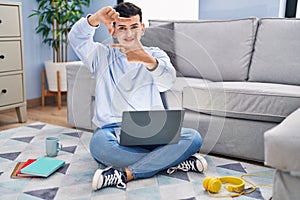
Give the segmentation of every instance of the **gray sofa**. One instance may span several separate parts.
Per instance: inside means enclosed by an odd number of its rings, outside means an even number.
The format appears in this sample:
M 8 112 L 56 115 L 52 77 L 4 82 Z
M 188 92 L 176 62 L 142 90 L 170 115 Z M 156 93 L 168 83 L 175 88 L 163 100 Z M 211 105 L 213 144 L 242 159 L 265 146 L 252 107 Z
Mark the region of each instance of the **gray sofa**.
M 147 29 L 141 41 L 146 46 L 157 46 L 166 51 L 177 71 L 177 81 L 172 89 L 162 94 L 166 108 L 170 109 L 185 108 L 184 126 L 198 129 L 204 140 L 201 149 L 202 153 L 214 153 L 239 158 L 264 162 L 264 132 L 276 126 L 300 106 L 300 19 L 266 19 L 248 18 L 239 20 L 195 21 L 170 21 L 150 20 L 150 25 Z M 68 122 L 72 126 L 91 130 L 95 128 L 92 124 L 94 83 L 92 75 L 81 65 L 71 65 L 67 67 L 68 93 Z

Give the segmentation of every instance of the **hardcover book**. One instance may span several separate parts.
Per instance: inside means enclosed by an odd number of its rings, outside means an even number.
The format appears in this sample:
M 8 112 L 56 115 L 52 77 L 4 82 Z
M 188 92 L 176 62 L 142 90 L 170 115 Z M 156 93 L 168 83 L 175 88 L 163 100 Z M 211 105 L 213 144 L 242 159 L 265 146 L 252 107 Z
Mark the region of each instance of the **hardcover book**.
M 27 174 L 23 174 L 21 173 L 21 169 L 22 169 L 34 162 L 37 160 L 35 159 L 28 159 L 21 167 L 21 168 L 20 167 L 16 174 L 16 176 L 32 176 Z
M 23 174 L 20 172 L 21 170 L 22 169 L 36 160 L 37 159 L 29 159 L 25 162 L 18 162 L 12 172 L 10 176 L 10 177 L 14 179 L 23 178 L 38 178 L 38 176 L 34 176 L 26 174 Z
M 21 168 L 21 172 L 22 174 L 26 174 L 34 176 L 47 177 L 53 173 L 65 164 L 65 161 L 47 157 L 43 157 L 39 158 L 34 162 L 22 169 Z

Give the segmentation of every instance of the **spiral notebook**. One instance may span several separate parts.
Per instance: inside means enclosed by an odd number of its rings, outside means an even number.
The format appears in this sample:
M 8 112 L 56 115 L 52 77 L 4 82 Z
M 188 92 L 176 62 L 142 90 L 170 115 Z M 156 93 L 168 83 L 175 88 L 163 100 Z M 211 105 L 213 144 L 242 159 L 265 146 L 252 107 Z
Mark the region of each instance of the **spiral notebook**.
M 53 173 L 65 164 L 65 161 L 47 157 L 40 157 L 42 158 L 38 158 L 36 161 L 22 169 L 21 172 L 21 173 L 30 175 L 34 176 L 47 177 Z

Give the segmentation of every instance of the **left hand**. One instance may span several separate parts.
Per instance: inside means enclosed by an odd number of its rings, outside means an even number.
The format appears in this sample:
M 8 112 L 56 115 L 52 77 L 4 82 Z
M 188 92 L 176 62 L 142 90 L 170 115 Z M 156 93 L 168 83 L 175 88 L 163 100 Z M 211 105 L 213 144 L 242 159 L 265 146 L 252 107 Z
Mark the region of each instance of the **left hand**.
M 157 59 L 147 53 L 144 49 L 140 41 L 138 36 L 138 32 L 135 32 L 134 35 L 134 39 L 132 42 L 124 44 L 120 44 L 120 43 L 111 45 L 112 48 L 119 48 L 121 52 L 126 54 L 127 60 L 130 62 L 140 63 L 144 64 L 147 68 L 149 71 L 155 70 L 158 64 Z

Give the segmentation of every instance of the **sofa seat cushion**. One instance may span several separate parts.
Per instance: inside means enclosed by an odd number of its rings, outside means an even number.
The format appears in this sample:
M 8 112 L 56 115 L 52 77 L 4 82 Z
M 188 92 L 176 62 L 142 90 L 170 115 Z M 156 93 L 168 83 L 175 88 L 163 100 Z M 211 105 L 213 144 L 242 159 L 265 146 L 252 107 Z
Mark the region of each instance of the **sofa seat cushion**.
M 203 79 L 195 78 L 177 77 L 175 83 L 171 89 L 165 92 L 164 93 L 163 95 L 165 107 L 169 109 L 182 109 L 182 100 L 183 88 L 188 87 L 196 87 L 199 85 L 204 85 L 210 82 L 212 82 L 211 81 Z
M 300 106 L 300 87 L 298 86 L 266 83 L 246 82 L 214 82 L 212 83 L 202 84 L 195 87 L 185 87 L 183 90 L 183 107 L 190 110 L 218 116 L 223 116 L 246 119 L 275 122 L 280 122 Z
M 269 130 L 264 134 L 265 144 L 265 164 L 276 168 L 285 171 L 290 171 L 296 175 L 300 176 L 300 136 L 299 132 L 300 126 L 299 122 L 300 116 L 300 107 L 290 115 L 283 121 L 280 124 Z

